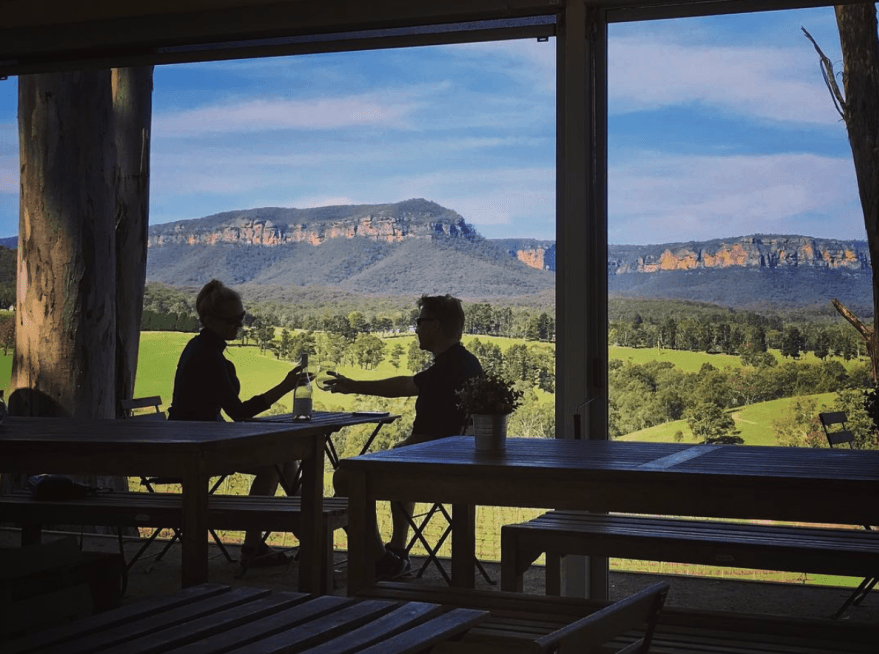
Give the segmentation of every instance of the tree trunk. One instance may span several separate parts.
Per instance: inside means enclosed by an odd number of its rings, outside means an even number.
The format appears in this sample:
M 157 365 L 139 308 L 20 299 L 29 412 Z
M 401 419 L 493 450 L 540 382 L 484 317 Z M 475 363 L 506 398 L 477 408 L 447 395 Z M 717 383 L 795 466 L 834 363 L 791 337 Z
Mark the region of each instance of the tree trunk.
M 95 419 L 116 417 L 114 392 L 116 323 L 116 273 L 113 176 L 115 161 L 114 127 L 109 71 L 30 75 L 19 78 L 19 125 L 21 185 L 18 268 L 16 344 L 11 379 L 10 411 L 15 415 L 66 416 Z
M 835 6 L 843 61 L 844 73 L 843 77 L 845 100 L 843 111 L 854 162 L 872 266 L 874 322 L 879 314 L 879 38 L 875 5 L 871 3 Z M 873 328 L 868 333 L 859 329 L 866 342 L 874 381 L 879 382 L 879 333 Z
M 21 183 L 15 349 L 10 386 L 9 411 L 14 415 L 103 419 L 115 417 L 116 272 L 113 176 L 115 161 L 114 125 L 109 71 L 21 76 L 19 80 L 19 135 Z M 79 477 L 85 483 L 128 490 L 125 478 Z M 0 490 L 6 492 L 26 481 L 5 476 Z
M 117 157 L 115 230 L 116 256 L 116 358 L 115 391 L 117 417 L 121 417 L 119 401 L 133 396 L 137 364 L 146 272 L 149 184 L 151 109 L 153 66 L 135 68 L 113 69 L 112 74 L 113 108 L 114 113 Z

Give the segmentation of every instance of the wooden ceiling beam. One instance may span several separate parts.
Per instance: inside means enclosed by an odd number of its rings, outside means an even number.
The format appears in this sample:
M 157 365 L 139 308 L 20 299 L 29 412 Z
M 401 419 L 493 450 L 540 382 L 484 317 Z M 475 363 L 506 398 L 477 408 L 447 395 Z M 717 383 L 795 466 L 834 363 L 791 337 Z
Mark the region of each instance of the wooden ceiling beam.
M 0 0 L 0 76 L 48 71 L 207 60 L 360 49 L 546 35 L 546 29 L 534 30 L 515 28 L 495 32 L 492 28 L 442 31 L 425 34 L 361 34 L 368 31 L 515 19 L 563 13 L 565 0 L 145 0 L 141 2 L 46 0 Z M 595 0 L 589 4 L 605 12 L 609 23 L 810 7 L 834 4 L 825 0 Z M 338 39 L 325 36 L 352 32 Z

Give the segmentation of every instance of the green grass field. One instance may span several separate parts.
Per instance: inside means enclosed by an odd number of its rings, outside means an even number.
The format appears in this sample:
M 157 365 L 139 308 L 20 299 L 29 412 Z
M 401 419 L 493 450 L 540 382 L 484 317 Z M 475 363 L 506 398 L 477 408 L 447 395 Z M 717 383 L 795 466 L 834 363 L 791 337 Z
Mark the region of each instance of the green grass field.
M 789 406 L 796 398 L 784 398 L 751 405 L 730 411 L 745 445 L 774 446 L 778 444 L 772 425 L 772 421 L 786 412 Z M 674 435 L 678 430 L 684 434 L 683 443 L 697 443 L 685 419 L 659 425 L 622 436 L 619 440 L 630 441 L 663 442 L 674 442 Z M 823 405 L 831 405 L 835 397 L 835 392 L 810 396 L 817 400 L 819 408 Z
M 165 410 L 171 401 L 174 374 L 180 354 L 192 335 L 174 332 L 144 332 L 141 337 L 138 371 L 135 388 L 135 397 L 158 395 L 163 398 Z M 782 573 L 643 561 L 612 559 L 611 569 L 668 574 L 679 574 L 728 578 L 854 586 L 859 579 Z M 242 384 L 242 398 L 262 392 L 280 381 L 293 364 L 275 359 L 271 354 L 262 355 L 256 347 L 231 345 L 225 354 L 235 365 Z M 484 560 L 500 560 L 500 529 L 502 525 L 525 521 L 539 514 L 539 510 L 496 507 L 478 507 L 477 555 Z M 776 443 L 771 424 L 773 417 L 785 411 L 792 399 L 788 398 L 749 406 L 731 412 L 746 444 L 771 446 Z M 611 348 L 610 357 L 640 363 L 656 360 L 670 361 L 684 371 L 697 371 L 706 361 L 717 367 L 741 366 L 739 357 L 652 349 Z M 678 429 L 684 433 L 684 442 L 696 442 L 684 421 L 676 421 L 627 435 L 622 440 L 672 441 Z M 386 361 L 373 370 L 341 366 L 338 371 L 357 378 L 372 379 L 408 373 L 405 354 L 398 369 Z M 315 406 L 327 409 L 350 410 L 357 398 L 352 396 L 329 395 L 317 389 L 315 396 Z M 245 475 L 233 475 L 228 478 L 220 492 L 243 495 L 249 488 L 250 478 Z M 12 357 L 0 354 L 0 388 L 9 384 Z M 389 509 L 386 504 L 380 507 L 379 523 L 383 534 L 388 536 L 391 530 Z M 279 546 L 292 546 L 296 542 L 290 534 L 275 534 L 270 541 Z M 490 341 L 504 350 L 519 340 L 491 337 L 479 337 L 483 342 Z M 405 335 L 386 339 L 390 347 L 399 342 L 406 351 L 414 335 Z M 438 519 L 429 530 L 429 538 L 437 541 L 443 528 Z M 335 545 L 343 549 L 348 547 L 344 531 L 336 531 Z M 243 540 L 242 532 L 224 532 L 223 537 L 233 543 Z M 332 473 L 327 473 L 324 486 L 328 495 L 332 493 Z M 819 404 L 832 402 L 833 394 L 817 395 Z M 446 544 L 441 554 L 449 556 L 450 545 Z M 289 408 L 291 401 L 288 397 L 280 402 Z M 551 403 L 553 395 L 541 394 Z M 137 483 L 132 480 L 132 490 L 136 489 Z
M 671 362 L 679 369 L 685 372 L 698 372 L 704 363 L 708 363 L 717 368 L 734 368 L 741 367 L 741 361 L 739 356 L 719 354 L 710 354 L 703 352 L 695 352 L 650 348 L 636 348 L 612 346 L 609 349 L 609 358 L 620 360 L 635 364 L 642 365 L 652 361 Z

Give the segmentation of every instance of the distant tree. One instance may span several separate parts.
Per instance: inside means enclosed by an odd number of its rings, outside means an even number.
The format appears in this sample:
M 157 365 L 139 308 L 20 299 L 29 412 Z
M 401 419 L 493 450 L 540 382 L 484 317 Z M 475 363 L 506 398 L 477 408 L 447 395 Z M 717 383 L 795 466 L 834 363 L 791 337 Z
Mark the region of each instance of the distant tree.
M 353 340 L 357 333 L 352 328 L 348 317 L 341 315 L 334 315 L 325 322 L 324 327 L 325 331 L 344 336 L 348 341 Z
M 271 347 L 274 337 L 274 328 L 266 322 L 261 321 L 255 324 L 254 335 L 261 352 L 263 352 Z
M 384 341 L 372 334 L 359 334 L 356 338 L 353 344 L 349 345 L 349 357 L 355 360 L 361 368 L 369 369 L 373 369 L 381 363 L 384 357 L 384 351 L 386 347 Z
M 503 369 L 503 353 L 498 345 L 490 342 L 484 342 L 477 338 L 472 340 L 467 344 L 467 348 L 479 359 L 483 369 L 486 374 L 501 374 Z
M 795 359 L 799 358 L 800 354 L 804 347 L 804 340 L 798 328 L 793 326 L 784 328 L 780 349 L 782 355 L 788 357 Z
M 433 356 L 428 352 L 420 349 L 417 340 L 413 340 L 410 344 L 407 350 L 407 363 L 408 369 L 414 373 L 417 373 L 428 368 L 433 363 Z
M 549 402 L 541 403 L 537 393 L 532 389 L 526 391 L 523 397 L 522 405 L 511 415 L 508 430 L 518 436 L 529 438 L 555 438 L 555 425 L 554 404 Z
M 780 416 L 771 422 L 777 438 L 779 446 L 796 447 L 827 447 L 826 439 L 818 419 L 817 399 L 810 397 L 797 397 L 790 403 L 786 411 Z
M 533 381 L 534 368 L 529 348 L 523 344 L 516 344 L 511 346 L 504 352 L 502 373 L 505 378 L 514 381 Z
M 405 353 L 404 349 L 401 344 L 397 343 L 393 347 L 390 352 L 389 357 L 389 361 L 394 368 L 398 369 L 400 365 L 400 357 Z
M 4 350 L 4 356 L 7 356 L 10 348 L 14 347 L 15 341 L 15 318 L 10 316 L 0 323 L 0 342 Z
M 743 366 L 756 367 L 770 367 L 777 366 L 778 362 L 774 355 L 768 352 L 749 352 L 741 355 L 740 359 Z
M 687 423 L 694 435 L 698 438 L 702 438 L 705 444 L 738 444 L 744 442 L 735 429 L 735 423 L 731 416 L 713 402 L 700 402 L 688 411 L 686 417 Z
M 345 351 L 348 344 L 344 336 L 339 334 L 327 333 L 316 334 L 314 345 L 316 355 L 320 361 L 339 363 L 343 360 Z
M 301 331 L 292 335 L 289 350 L 289 356 L 293 361 L 298 361 L 303 353 L 307 353 L 310 357 L 317 354 L 316 340 L 314 332 L 305 332 Z M 316 365 L 318 361 L 313 362 L 309 361 L 310 365 Z
M 879 435 L 877 435 L 877 428 L 872 416 L 875 415 L 875 404 L 872 400 L 875 394 L 858 389 L 848 389 L 839 392 L 832 408 L 833 411 L 841 411 L 846 413 L 847 425 L 854 437 L 854 447 L 861 449 L 879 449 Z M 821 438 L 825 438 L 822 431 Z
M 292 341 L 290 331 L 286 328 L 281 330 L 281 335 L 277 350 L 279 358 L 286 359 L 290 357 Z
M 814 353 L 817 358 L 824 360 L 830 353 L 830 337 L 822 330 L 817 336 L 814 345 Z
M 358 311 L 352 311 L 347 317 L 351 331 L 355 334 L 367 333 L 369 330 L 369 325 L 362 312 Z

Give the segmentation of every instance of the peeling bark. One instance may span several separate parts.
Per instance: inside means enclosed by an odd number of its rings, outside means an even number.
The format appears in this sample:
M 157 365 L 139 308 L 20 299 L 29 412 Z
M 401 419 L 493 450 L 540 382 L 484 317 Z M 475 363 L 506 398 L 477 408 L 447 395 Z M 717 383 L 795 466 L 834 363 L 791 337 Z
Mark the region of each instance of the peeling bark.
M 113 107 L 117 158 L 115 212 L 116 282 L 116 318 L 115 407 L 119 418 L 119 401 L 133 396 L 137 364 L 146 272 L 149 186 L 151 109 L 153 66 L 136 68 L 114 69 L 112 75 Z

